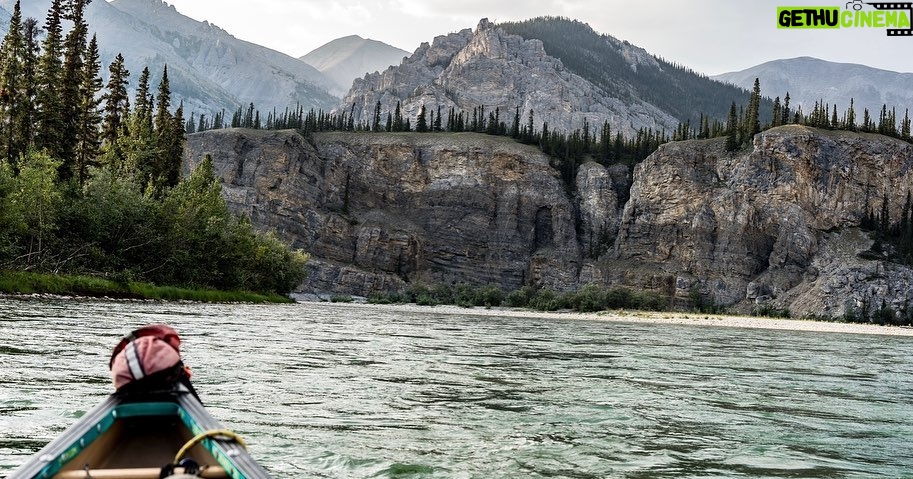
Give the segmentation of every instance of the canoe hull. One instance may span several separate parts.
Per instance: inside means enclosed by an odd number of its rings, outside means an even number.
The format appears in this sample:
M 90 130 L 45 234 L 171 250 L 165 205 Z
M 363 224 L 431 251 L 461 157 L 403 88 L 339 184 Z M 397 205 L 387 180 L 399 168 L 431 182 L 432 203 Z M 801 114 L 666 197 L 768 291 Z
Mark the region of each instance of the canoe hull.
M 52 479 L 85 478 L 87 469 L 92 478 L 112 477 L 157 478 L 161 468 L 172 462 L 179 449 L 197 434 L 225 428 L 206 411 L 197 398 L 179 383 L 174 390 L 152 393 L 110 396 L 10 475 L 7 479 Z M 214 436 L 204 439 L 190 449 L 185 456 L 192 458 L 202 466 L 209 466 L 202 476 L 240 479 L 258 479 L 272 477 L 247 452 L 241 444 L 227 437 Z

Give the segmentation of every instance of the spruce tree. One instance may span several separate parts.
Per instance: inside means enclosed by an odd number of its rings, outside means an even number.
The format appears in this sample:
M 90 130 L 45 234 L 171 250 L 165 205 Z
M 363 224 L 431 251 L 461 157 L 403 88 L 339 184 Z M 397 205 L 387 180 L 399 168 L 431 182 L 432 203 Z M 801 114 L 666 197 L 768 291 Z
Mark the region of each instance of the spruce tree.
M 125 121 L 129 113 L 129 99 L 127 89 L 129 82 L 129 71 L 125 68 L 123 56 L 119 53 L 109 67 L 109 79 L 106 85 L 106 92 L 102 98 L 104 102 L 104 119 L 102 133 L 102 137 L 105 143 L 113 145 L 121 134 L 125 125 Z
M 428 128 L 427 124 L 426 111 L 424 103 L 423 103 L 420 108 L 416 123 L 416 132 L 422 133 L 427 132 Z
M 126 136 L 119 139 L 124 145 L 124 155 L 126 162 L 126 170 L 135 175 L 137 182 L 144 187 L 150 184 L 154 174 L 152 166 L 159 154 L 158 152 L 152 118 L 152 97 L 149 93 L 149 81 L 150 73 L 147 66 L 140 74 L 134 102 L 135 106 L 129 117 L 126 130 Z
M 846 113 L 846 118 L 844 128 L 850 131 L 856 131 L 856 122 L 854 104 L 854 100 L 855 99 L 851 98 L 850 105 Z
M 533 143 L 535 139 L 534 128 L 534 112 L 531 108 L 528 115 L 527 127 L 525 139 L 525 143 Z
M 781 125 L 785 125 L 790 123 L 791 115 L 789 106 L 790 102 L 790 97 L 789 92 L 787 92 L 784 101 L 782 111 Z
M 99 75 L 101 67 L 96 37 L 93 35 L 85 53 L 82 78 L 82 82 L 80 86 L 80 100 L 78 122 L 76 126 L 75 163 L 75 173 L 80 186 L 84 185 L 88 177 L 88 170 L 90 166 L 96 166 L 101 143 L 101 137 L 100 126 L 102 122 L 102 114 L 99 108 L 102 100 L 97 94 L 102 88 L 102 80 Z
M 392 131 L 396 132 L 400 132 L 404 130 L 404 123 L 401 111 L 401 103 L 398 101 L 395 108 L 393 116 L 393 124 Z
M 760 102 L 761 98 L 760 93 L 760 86 L 759 79 L 756 77 L 752 92 L 750 96 L 748 108 L 746 115 L 746 119 L 745 134 L 743 140 L 746 143 L 750 142 L 754 136 L 761 131 L 759 115 Z
M 175 187 L 180 182 L 180 175 L 183 156 L 183 150 L 185 135 L 183 112 L 183 103 L 176 110 L 172 117 L 172 121 L 168 127 L 168 132 L 167 137 L 169 141 L 164 147 L 163 156 L 166 160 L 164 175 L 164 185 L 169 188 Z
M 736 114 L 736 105 L 734 101 L 731 104 L 727 125 L 727 137 L 725 147 L 727 151 L 734 151 L 739 148 L 739 144 L 737 136 L 738 124 L 738 120 Z
M 82 122 L 81 116 L 82 98 L 81 88 L 83 83 L 84 69 L 84 57 L 87 47 L 87 37 L 88 27 L 84 19 L 84 10 L 88 2 L 87 0 L 71 0 L 68 4 L 68 9 L 66 18 L 72 22 L 72 26 L 65 38 L 64 45 L 64 51 L 63 74 L 60 85 L 63 116 L 63 129 L 61 133 L 58 151 L 62 163 L 59 171 L 62 180 L 68 180 L 76 174 L 76 153 L 79 126 Z
M 52 5 L 49 10 L 44 28 L 46 35 L 42 44 L 42 53 L 38 61 L 36 88 L 36 104 L 37 118 L 35 146 L 37 150 L 45 150 L 53 158 L 60 158 L 59 145 L 61 145 L 61 134 L 64 128 L 65 118 L 61 95 L 61 88 L 63 76 L 63 64 L 61 60 L 63 49 L 62 28 L 61 24 L 63 13 L 62 0 L 53 0 Z
M 22 36 L 22 28 L 20 4 L 18 0 L 15 4 L 8 31 L 0 48 L 0 150 L 0 160 L 6 161 L 15 168 L 19 158 L 25 151 L 27 147 L 25 132 L 19 130 L 23 127 L 22 118 L 29 113 L 24 110 L 28 104 L 25 95 L 24 67 L 23 62 L 25 55 L 25 43 Z
M 180 145 L 182 141 L 184 132 L 183 127 L 183 118 L 179 119 L 180 125 L 176 124 L 176 116 L 171 114 L 171 96 L 167 65 L 165 64 L 157 93 L 154 127 L 156 148 L 159 154 L 152 171 L 153 175 L 151 179 L 157 190 L 162 193 L 167 189 L 175 186 L 179 178 L 181 153 L 176 151 L 175 145 Z
M 371 130 L 374 132 L 378 132 L 381 131 L 381 103 L 379 99 L 375 105 L 374 113 L 373 118 Z
M 22 136 L 22 148 L 23 154 L 29 147 L 33 146 L 35 134 L 35 125 L 38 120 L 36 101 L 38 89 L 37 80 L 38 56 L 40 49 L 38 42 L 40 31 L 37 22 L 34 18 L 26 18 L 23 22 L 24 59 L 22 63 L 23 69 L 24 93 L 19 125 L 16 129 Z
M 155 114 L 154 127 L 157 132 L 167 134 L 168 126 L 171 123 L 172 117 L 170 110 L 171 100 L 170 83 L 168 77 L 168 69 L 166 64 L 163 68 L 162 75 L 157 93 Z M 167 142 L 168 138 L 163 141 Z
M 148 126 L 151 131 L 152 125 L 152 100 L 149 92 L 150 70 L 145 66 L 140 75 L 134 101 L 135 106 L 134 111 L 137 117 L 144 122 L 148 122 Z
M 771 126 L 774 127 L 780 126 L 782 123 L 782 109 L 779 96 L 777 96 L 774 101 L 773 109 L 772 114 L 772 121 Z

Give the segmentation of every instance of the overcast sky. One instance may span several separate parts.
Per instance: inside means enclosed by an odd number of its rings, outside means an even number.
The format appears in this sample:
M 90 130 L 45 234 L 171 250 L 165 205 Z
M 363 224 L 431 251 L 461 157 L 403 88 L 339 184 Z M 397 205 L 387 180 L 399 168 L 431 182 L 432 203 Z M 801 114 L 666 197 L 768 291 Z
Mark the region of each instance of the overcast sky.
M 435 36 L 474 27 L 484 16 L 493 21 L 521 20 L 543 15 L 566 16 L 588 23 L 595 30 L 630 42 L 654 54 L 710 75 L 742 69 L 774 59 L 811 56 L 830 61 L 856 63 L 902 72 L 913 72 L 913 37 L 888 37 L 884 28 L 858 28 L 827 30 L 785 30 L 776 28 L 776 6 L 842 5 L 843 1 L 814 0 L 658 0 L 651 2 L 632 0 L 536 0 L 514 1 L 469 0 L 165 0 L 187 16 L 216 24 L 237 37 L 298 57 L 336 38 L 354 34 L 381 41 L 411 52 L 423 41 L 432 41 Z

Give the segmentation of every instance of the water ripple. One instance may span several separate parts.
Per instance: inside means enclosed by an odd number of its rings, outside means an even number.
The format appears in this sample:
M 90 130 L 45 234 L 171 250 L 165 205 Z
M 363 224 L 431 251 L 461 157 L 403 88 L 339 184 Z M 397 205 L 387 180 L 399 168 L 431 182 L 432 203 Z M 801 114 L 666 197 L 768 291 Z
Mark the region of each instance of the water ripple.
M 106 362 L 110 349 L 125 332 L 148 322 L 167 322 L 182 332 L 185 361 L 194 369 L 194 381 L 210 412 L 246 438 L 254 455 L 277 477 L 422 478 L 552 477 L 557 478 L 734 477 L 903 477 L 913 468 L 908 446 L 913 429 L 909 406 L 913 391 L 913 339 L 704 327 L 468 316 L 428 312 L 402 313 L 380 307 L 304 303 L 268 306 L 62 300 L 0 301 L 0 476 L 18 465 L 111 391 Z

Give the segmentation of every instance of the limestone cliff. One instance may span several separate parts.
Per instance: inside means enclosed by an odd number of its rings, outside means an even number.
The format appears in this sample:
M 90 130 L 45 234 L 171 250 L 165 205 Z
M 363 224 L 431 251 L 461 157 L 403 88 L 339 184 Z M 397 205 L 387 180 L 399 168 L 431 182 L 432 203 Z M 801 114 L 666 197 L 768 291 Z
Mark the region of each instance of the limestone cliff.
M 886 262 L 860 259 L 858 254 L 869 249 L 873 241 L 857 229 L 868 209 L 880 207 L 882 195 L 887 195 L 891 217 L 897 221 L 913 182 L 913 145 L 878 135 L 826 131 L 790 125 L 756 135 L 751 151 L 732 155 L 724 151 L 722 140 L 678 142 L 664 145 L 635 169 L 631 198 L 625 206 L 613 255 L 601 265 L 602 281 L 618 281 L 666 289 L 667 293 L 685 296 L 695 287 L 724 304 L 767 302 L 800 315 L 840 316 L 865 304 L 885 302 L 900 311 L 913 294 L 911 269 Z
M 315 134 L 311 143 L 292 131 L 275 132 L 223 130 L 188 136 L 186 147 L 187 169 L 211 153 L 231 209 L 248 214 L 256 226 L 272 229 L 312 255 L 308 279 L 303 290 L 357 294 L 399 290 L 408 282 L 495 284 L 509 289 L 530 283 L 564 289 L 576 287 L 580 257 L 575 224 L 575 207 L 547 157 L 534 148 L 516 143 L 509 139 L 476 134 L 367 134 L 333 133 Z
M 231 208 L 248 214 L 257 227 L 272 229 L 312 255 L 310 274 L 303 291 L 360 294 L 401 289 L 413 282 L 495 284 L 509 290 L 530 283 L 569 291 L 590 282 L 648 288 L 684 300 L 694 290 L 743 312 L 760 304 L 791 309 L 794 315 L 840 316 L 881 302 L 902 311 L 913 296 L 913 270 L 864 253 L 872 247 L 871 235 L 858 228 L 867 210 L 880 208 L 882 195 L 887 195 L 891 219 L 898 219 L 913 183 L 913 145 L 881 136 L 786 126 L 758 134 L 749 150 L 729 154 L 722 139 L 668 143 L 635 168 L 631 185 L 623 168 L 586 163 L 579 168 L 574 186 L 567 187 L 540 151 L 505 138 L 474 134 L 421 134 L 321 133 L 309 141 L 294 132 L 225 130 L 189 135 L 186 147 L 187 168 L 212 153 Z

